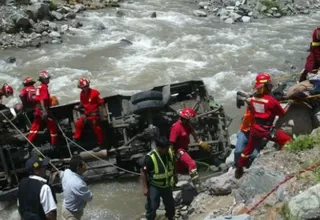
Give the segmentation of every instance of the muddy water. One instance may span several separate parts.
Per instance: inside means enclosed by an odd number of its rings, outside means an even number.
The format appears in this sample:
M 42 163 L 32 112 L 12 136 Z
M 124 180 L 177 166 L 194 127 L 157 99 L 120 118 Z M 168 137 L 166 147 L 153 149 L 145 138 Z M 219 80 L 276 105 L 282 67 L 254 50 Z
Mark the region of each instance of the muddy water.
M 227 112 L 233 117 L 241 116 L 242 112 L 235 108 L 234 94 L 237 90 L 250 88 L 253 79 L 258 71 L 268 71 L 275 75 L 288 74 L 292 73 L 291 66 L 297 67 L 296 72 L 302 68 L 309 44 L 313 27 L 318 25 L 320 14 L 315 14 L 277 19 L 266 19 L 246 24 L 227 25 L 212 17 L 202 18 L 197 18 L 192 15 L 192 10 L 198 7 L 190 0 L 177 0 L 173 1 L 159 0 L 141 0 L 137 2 L 125 2 L 120 9 L 126 14 L 121 18 L 116 18 L 116 8 L 108 9 L 92 12 L 86 12 L 78 16 L 85 26 L 81 29 L 73 29 L 65 36 L 63 44 L 43 47 L 39 49 L 12 50 L 2 51 L 0 55 L 0 82 L 7 82 L 13 85 L 16 91 L 14 99 L 9 100 L 8 104 L 11 105 L 17 101 L 18 91 L 21 87 L 21 79 L 28 74 L 35 77 L 41 69 L 48 69 L 52 74 L 53 78 L 50 85 L 51 93 L 59 97 L 61 103 L 67 103 L 78 99 L 79 91 L 76 87 L 77 80 L 81 77 L 90 77 L 92 86 L 99 89 L 104 96 L 118 93 L 129 94 L 158 85 L 194 79 L 203 79 L 209 91 L 220 103 L 224 104 Z M 138 180 L 121 182 L 106 182 L 90 186 L 94 194 L 94 201 L 88 204 L 84 219 L 130 219 L 143 211 L 144 199 L 141 193 Z M 17 213 L 13 207 L 0 212 L 0 219 L 17 219 Z M 2 60 L 9 56 L 15 56 L 17 60 L 16 64 L 7 64 Z M 240 119 L 236 117 L 230 129 L 231 133 L 236 131 Z M 119 45 L 119 41 L 124 38 L 130 40 L 133 44 L 129 46 Z M 101 22 L 107 29 L 100 31 L 96 30 L 96 25 Z M 157 12 L 157 19 L 148 18 L 153 11 Z

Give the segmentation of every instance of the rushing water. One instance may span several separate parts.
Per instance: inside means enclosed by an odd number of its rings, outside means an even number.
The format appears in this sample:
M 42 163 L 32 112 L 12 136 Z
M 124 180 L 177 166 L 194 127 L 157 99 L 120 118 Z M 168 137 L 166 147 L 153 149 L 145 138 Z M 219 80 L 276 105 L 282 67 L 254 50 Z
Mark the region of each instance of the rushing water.
M 234 105 L 235 101 L 234 96 L 237 90 L 250 88 L 256 73 L 260 71 L 268 71 L 275 75 L 292 73 L 290 63 L 297 67 L 297 71 L 303 67 L 313 28 L 317 26 L 320 17 L 318 13 L 306 16 L 289 17 L 278 19 L 266 19 L 246 24 L 241 23 L 232 25 L 224 24 L 217 18 L 212 17 L 202 18 L 193 17 L 192 11 L 198 7 L 190 0 L 139 0 L 141 1 L 123 3 L 120 9 L 126 14 L 121 19 L 115 16 L 117 9 L 113 8 L 79 14 L 78 18 L 85 26 L 80 29 L 72 29 L 64 38 L 64 43 L 60 45 L 51 45 L 36 49 L 9 50 L 0 52 L 0 82 L 7 82 L 14 85 L 15 90 L 14 99 L 9 100 L 9 106 L 16 102 L 23 77 L 29 75 L 36 77 L 41 69 L 48 69 L 53 75 L 50 86 L 51 93 L 59 97 L 61 103 L 67 103 L 78 99 L 79 91 L 76 86 L 78 78 L 86 76 L 90 78 L 92 86 L 99 89 L 104 96 L 120 93 L 129 94 L 158 85 L 195 79 L 203 79 L 211 94 L 221 103 L 225 105 L 227 113 L 234 117 L 242 114 Z M 125 182 L 107 182 L 90 186 L 94 194 L 94 199 L 87 207 L 84 219 L 131 219 L 137 214 L 143 212 L 144 199 L 142 195 L 138 181 L 127 181 Z M 13 207 L 0 212 L 0 219 L 17 219 L 17 210 Z M 15 56 L 17 60 L 16 64 L 7 64 L 2 60 L 9 56 Z M 124 38 L 129 40 L 134 44 L 126 46 L 117 43 Z M 98 22 L 103 23 L 107 29 L 98 31 L 95 27 Z M 237 128 L 239 120 L 235 120 L 229 131 L 234 132 Z M 150 13 L 157 12 L 157 18 L 150 18 Z

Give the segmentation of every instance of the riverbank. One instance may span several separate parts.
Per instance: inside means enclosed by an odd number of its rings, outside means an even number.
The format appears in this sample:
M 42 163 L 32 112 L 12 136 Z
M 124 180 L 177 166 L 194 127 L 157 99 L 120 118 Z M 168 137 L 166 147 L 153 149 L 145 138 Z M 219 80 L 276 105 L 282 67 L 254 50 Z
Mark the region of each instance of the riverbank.
M 80 4 L 75 2 L 70 3 L 64 2 L 45 1 L 39 2 L 13 2 L 8 5 L 0 7 L 0 48 L 4 49 L 13 48 L 39 47 L 44 44 L 61 44 L 63 41 L 63 36 L 67 31 L 72 33 L 72 29 L 76 29 L 82 27 L 83 25 L 77 18 L 84 10 L 95 10 L 110 7 L 120 7 L 119 0 L 105 0 L 100 2 L 92 1 L 84 1 Z M 101 30 L 105 29 L 104 25 L 98 22 L 96 29 Z
M 297 1 L 289 0 L 213 0 L 205 1 L 207 0 L 198 2 L 199 10 L 194 10 L 194 15 L 200 17 L 205 17 L 208 15 L 213 15 L 219 17 L 221 21 L 230 24 L 237 22 L 241 22 L 245 23 L 249 22 L 253 19 L 274 18 L 280 18 L 284 16 L 292 16 L 302 14 L 306 15 L 311 13 L 316 10 L 320 8 L 320 0 L 295 0 Z

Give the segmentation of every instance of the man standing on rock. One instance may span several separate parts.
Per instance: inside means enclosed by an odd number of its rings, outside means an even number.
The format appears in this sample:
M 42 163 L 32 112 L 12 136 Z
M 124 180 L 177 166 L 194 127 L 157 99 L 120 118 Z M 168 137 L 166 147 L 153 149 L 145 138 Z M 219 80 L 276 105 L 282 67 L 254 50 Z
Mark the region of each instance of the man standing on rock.
M 251 98 L 249 106 L 254 116 L 254 123 L 252 124 L 249 138 L 248 142 L 239 159 L 235 173 L 235 178 L 240 179 L 243 174 L 243 168 L 244 166 L 248 167 L 248 160 L 250 156 L 254 150 L 256 146 L 259 146 L 264 139 L 272 140 L 282 147 L 293 139 L 281 130 L 274 129 L 273 122 L 276 116 L 280 116 L 284 115 L 292 103 L 291 100 L 284 110 L 278 101 L 270 95 L 272 87 L 271 78 L 269 74 L 265 73 L 259 73 L 256 78 L 256 82 L 254 86 L 257 90 L 256 94 Z
M 38 87 L 36 91 L 36 104 L 34 108 L 34 120 L 30 128 L 30 131 L 28 136 L 28 140 L 32 143 L 35 139 L 43 121 L 46 122 L 51 138 L 51 147 L 55 147 L 57 143 L 57 127 L 56 123 L 52 118 L 49 113 L 51 113 L 49 111 L 51 104 L 50 96 L 48 88 L 48 85 L 50 81 L 50 77 L 49 73 L 45 70 L 41 71 L 39 76 L 39 80 L 41 83 Z
M 189 139 L 190 133 L 203 149 L 209 151 L 210 149 L 209 145 L 205 142 L 201 141 L 190 124 L 190 119 L 195 117 L 196 113 L 193 109 L 189 108 L 185 108 L 180 112 L 180 116 L 179 120 L 172 125 L 170 135 L 170 141 L 173 146 L 175 151 L 176 161 L 176 168 L 178 173 L 185 173 L 185 171 L 188 171 L 192 181 L 197 191 L 199 192 L 201 191 L 200 184 L 199 176 L 197 170 L 196 162 L 191 158 L 188 152 L 188 146 L 190 142 L 190 137 Z
M 153 150 L 145 156 L 143 164 L 143 168 L 141 171 L 141 175 L 143 190 L 144 195 L 147 197 L 146 212 L 146 216 L 147 220 L 154 220 L 156 217 L 156 211 L 160 205 L 160 198 L 161 196 L 166 212 L 166 216 L 169 220 L 173 220 L 175 215 L 175 207 L 172 190 L 174 183 L 174 158 L 172 150 L 171 150 L 169 141 L 164 137 L 156 137 L 155 140 L 156 145 L 156 149 Z
M 99 122 L 100 116 L 99 108 L 103 115 L 102 116 L 106 118 L 107 116 L 106 110 L 103 105 L 105 101 L 100 97 L 100 93 L 98 90 L 90 88 L 90 83 L 89 79 L 85 78 L 81 78 L 78 83 L 78 87 L 82 90 L 80 94 L 80 105 L 74 107 L 78 110 L 83 107 L 85 112 L 77 121 L 75 124 L 76 131 L 72 137 L 76 140 L 80 139 L 83 130 L 87 121 L 91 124 L 97 138 L 98 146 L 93 149 L 94 152 L 100 151 L 104 141 L 102 128 Z
M 82 175 L 86 170 L 86 166 L 84 160 L 78 155 L 76 155 L 71 158 L 70 163 L 70 169 L 66 169 L 62 175 L 62 185 L 64 197 L 63 205 L 62 216 L 65 220 L 80 220 L 83 214 L 83 211 L 87 203 L 92 200 L 92 194 L 87 185 L 82 179 Z
M 307 74 L 310 73 L 315 73 L 320 67 L 320 27 L 317 27 L 313 32 L 311 45 L 310 46 L 310 52 L 306 60 L 304 71 L 302 73 L 300 77 L 299 82 L 301 82 L 307 79 Z

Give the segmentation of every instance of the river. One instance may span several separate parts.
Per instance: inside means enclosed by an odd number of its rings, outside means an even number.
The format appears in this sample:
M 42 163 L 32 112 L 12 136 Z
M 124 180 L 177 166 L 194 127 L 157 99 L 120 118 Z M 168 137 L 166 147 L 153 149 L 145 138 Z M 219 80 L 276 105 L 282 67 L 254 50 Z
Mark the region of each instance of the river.
M 218 18 L 209 16 L 205 18 L 197 18 L 191 12 L 198 7 L 192 0 L 142 0 L 122 3 L 120 10 L 124 12 L 126 16 L 120 18 L 116 17 L 117 8 L 111 8 L 95 11 L 88 11 L 77 15 L 79 20 L 85 25 L 80 29 L 72 29 L 64 38 L 63 45 L 49 45 L 36 49 L 16 49 L 1 51 L 0 56 L 0 82 L 7 82 L 13 85 L 15 90 L 14 97 L 7 102 L 9 106 L 18 101 L 18 95 L 23 77 L 29 75 L 36 78 L 41 69 L 46 69 L 52 73 L 50 88 L 52 95 L 57 95 L 61 103 L 67 103 L 78 99 L 79 93 L 77 86 L 77 80 L 81 77 L 90 77 L 92 87 L 100 90 L 103 96 L 120 93 L 129 94 L 158 85 L 195 79 L 203 79 L 210 93 L 215 97 L 217 101 L 224 105 L 227 113 L 233 117 L 241 116 L 242 112 L 235 108 L 235 92 L 240 89 L 250 89 L 256 73 L 260 71 L 266 71 L 276 75 L 292 73 L 291 64 L 297 67 L 296 73 L 303 67 L 313 28 L 317 26 L 320 18 L 319 13 L 303 16 L 287 17 L 279 19 L 270 19 L 256 20 L 248 24 L 241 23 L 232 25 L 222 23 Z M 83 219 L 132 219 L 136 215 L 144 211 L 144 199 L 141 192 L 138 180 L 117 182 L 112 181 L 91 185 L 94 195 L 94 200 L 88 205 Z M 0 219 L 19 219 L 14 206 L 0 212 Z M 5 64 L 4 59 L 12 55 L 17 58 L 16 64 Z M 239 123 L 239 119 L 235 119 L 230 129 L 231 133 L 235 132 Z M 117 43 L 124 38 L 129 40 L 134 44 L 125 46 Z M 94 28 L 100 21 L 107 28 L 99 31 Z M 157 18 L 149 18 L 152 12 L 157 12 Z

